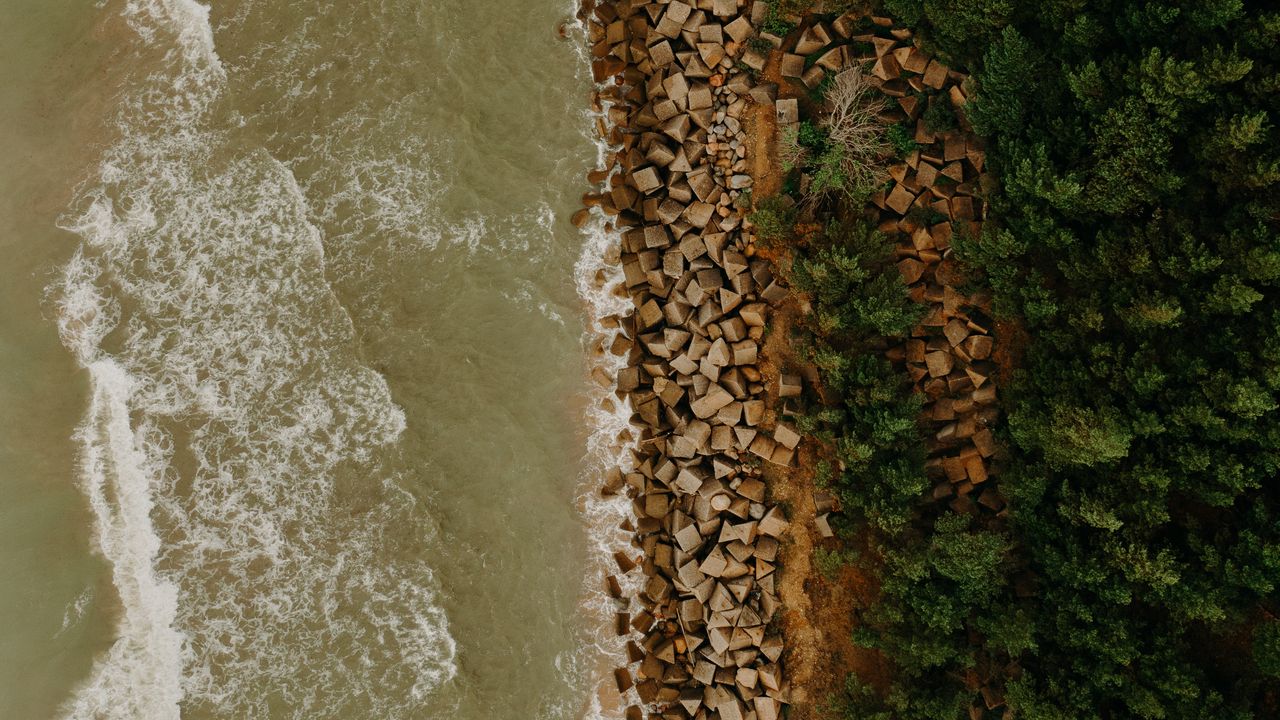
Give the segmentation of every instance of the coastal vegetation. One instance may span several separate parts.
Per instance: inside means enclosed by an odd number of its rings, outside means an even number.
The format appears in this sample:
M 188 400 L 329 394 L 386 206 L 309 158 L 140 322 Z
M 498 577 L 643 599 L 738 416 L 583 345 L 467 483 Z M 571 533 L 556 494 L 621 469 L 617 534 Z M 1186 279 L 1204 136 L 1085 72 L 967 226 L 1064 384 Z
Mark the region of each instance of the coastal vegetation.
M 903 337 L 920 320 L 920 309 L 911 302 L 892 262 L 892 242 L 860 219 L 830 221 L 793 260 L 789 277 L 795 289 L 807 293 L 813 308 L 806 318 L 802 353 L 820 372 L 824 387 L 833 397 L 824 398 L 800 425 L 834 450 L 834 460 L 839 473 L 832 479 L 844 505 L 881 530 L 894 531 L 904 527 L 915 499 L 924 491 L 923 446 L 916 420 L 921 404 L 878 349 L 884 337 Z
M 883 99 L 862 70 L 856 66 L 832 76 L 832 81 L 822 88 L 821 99 L 828 109 L 817 123 L 805 119 L 795 126 L 784 129 L 779 146 L 780 160 L 783 172 L 801 171 L 801 176 L 807 178 L 801 197 L 806 203 L 841 196 L 854 207 L 859 206 L 875 191 L 881 172 L 880 161 L 887 153 L 888 143 L 877 117 L 886 108 Z
M 720 716 L 753 707 L 773 716 L 790 700 L 781 683 L 793 646 L 728 630 L 734 612 L 785 636 L 795 619 L 767 620 L 799 592 L 786 582 L 773 593 L 775 563 L 795 545 L 748 539 L 783 535 L 783 513 L 807 512 L 815 583 L 873 577 L 841 631 L 887 672 L 848 676 L 825 705 L 844 720 L 1261 718 L 1280 715 L 1280 489 L 1280 400 L 1280 207 L 1278 146 L 1280 10 L 1272 3 L 1219 0 L 1154 4 L 1139 0 L 885 0 L 879 3 L 785 0 L 748 4 L 719 1 L 596 8 L 597 81 L 623 77 L 612 116 L 641 130 L 616 136 L 623 179 L 589 198 L 622 229 L 621 265 L 635 306 L 618 390 L 629 397 L 646 432 L 638 472 L 612 475 L 606 490 L 636 499 L 641 570 L 651 579 L 630 622 L 646 639 L 616 676 L 620 692 L 636 686 L 642 706 L 696 715 L 708 687 Z M 777 127 L 777 174 L 764 183 L 746 155 L 747 133 Z M 797 475 L 813 482 L 813 506 L 763 504 Z M 704 599 L 715 583 L 752 573 L 763 590 Z M 788 347 L 776 358 L 765 325 L 780 311 Z M 741 659 L 727 648 L 750 641 Z M 638 566 L 620 555 L 623 575 Z
M 1001 184 L 990 195 L 994 219 L 979 240 L 957 243 L 959 254 L 992 288 L 998 314 L 1023 326 L 1028 341 L 1008 390 L 1010 463 L 1003 476 L 1018 553 L 1037 576 L 1033 597 L 1004 599 L 971 623 L 987 646 L 982 626 L 1021 626 L 1023 642 L 1001 650 L 1020 671 L 1009 680 L 1009 701 L 1026 718 L 1140 717 L 1145 718 L 1263 717 L 1276 712 L 1275 676 L 1269 662 L 1280 599 L 1280 488 L 1276 483 L 1280 425 L 1277 421 L 1280 254 L 1280 153 L 1278 148 L 1280 15 L 1275 4 L 1224 0 L 1156 6 L 1143 2 L 1078 3 L 923 3 L 898 0 L 885 3 L 941 52 L 974 65 L 978 91 L 967 117 L 991 142 L 990 162 Z
M 975 513 L 966 503 L 938 502 L 926 451 L 933 431 L 893 349 L 911 337 L 921 318 L 895 265 L 894 246 L 860 212 L 876 186 L 833 171 L 830 92 L 781 137 L 784 189 L 809 215 L 792 218 L 778 211 L 785 203 L 758 204 L 752 221 L 793 224 L 789 279 L 810 300 L 799 341 L 824 382 L 801 424 L 830 451 L 818 479 L 838 490 L 845 511 L 837 531 L 881 581 L 878 601 L 858 614 L 856 641 L 886 654 L 894 668 L 888 686 L 874 687 L 853 676 L 836 705 L 846 718 L 1258 718 L 1280 716 L 1280 423 L 1276 423 L 1280 388 L 1280 130 L 1280 5 L 1236 0 L 1177 3 L 989 0 L 883 0 L 890 26 L 859 17 L 857 33 L 901 38 L 972 76 L 955 86 L 962 102 L 944 102 L 938 87 L 911 96 L 916 116 L 863 125 L 878 137 L 881 176 L 920 151 L 923 136 L 965 132 L 980 138 L 987 170 L 972 192 L 988 206 L 984 217 L 958 223 L 949 256 L 963 265 L 963 291 L 989 296 L 1000 349 L 999 512 Z M 802 2 L 778 2 L 778 22 L 800 29 L 839 21 L 840 14 Z M 910 206 L 902 215 L 932 227 L 934 208 Z M 822 567 L 846 557 L 824 548 Z

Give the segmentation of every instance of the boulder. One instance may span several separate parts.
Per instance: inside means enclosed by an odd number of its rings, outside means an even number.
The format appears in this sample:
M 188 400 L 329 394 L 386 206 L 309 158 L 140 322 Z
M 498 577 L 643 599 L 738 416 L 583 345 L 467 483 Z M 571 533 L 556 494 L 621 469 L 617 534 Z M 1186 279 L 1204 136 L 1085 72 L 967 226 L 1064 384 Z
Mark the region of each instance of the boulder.
M 785 423 L 778 423 L 775 428 L 773 437 L 775 441 L 789 449 L 794 450 L 801 440 L 801 436 L 789 425 Z
M 789 397 L 800 396 L 802 389 L 801 380 L 798 375 L 781 374 L 779 378 L 778 385 L 778 393 L 779 397 Z
M 663 312 L 656 300 L 650 299 L 642 305 L 638 313 L 640 328 L 648 329 L 663 321 Z
M 780 73 L 782 77 L 795 78 L 801 78 L 805 70 L 805 61 L 802 55 L 787 53 L 782 56 L 780 68 Z
M 843 46 L 831 49 L 818 58 L 815 62 L 815 66 L 821 67 L 833 73 L 838 73 L 845 67 L 848 62 L 846 50 Z
M 816 515 L 814 522 L 820 536 L 824 538 L 830 538 L 834 537 L 834 533 L 828 521 L 828 515 L 826 514 Z
M 972 358 L 976 360 L 986 359 L 990 357 L 993 347 L 993 341 L 990 336 L 982 335 L 974 335 L 967 338 L 964 343 L 963 347 L 966 353 Z
M 775 281 L 771 283 L 760 292 L 760 297 L 771 305 L 778 305 L 784 301 L 789 297 L 789 293 L 787 289 Z
M 726 57 L 726 52 L 724 46 L 718 41 L 713 42 L 702 42 L 697 44 L 699 55 L 703 62 L 709 67 L 715 67 L 719 65 L 720 61 Z
M 892 81 L 897 79 L 901 75 L 902 71 L 895 57 L 889 53 L 878 57 L 872 68 L 871 74 L 878 79 L 885 81 Z
M 799 123 L 799 111 L 797 99 L 791 98 L 782 100 L 778 100 L 775 104 L 776 117 L 779 125 L 784 127 Z
M 688 206 L 682 215 L 684 219 L 690 223 L 693 227 L 704 228 L 708 225 L 714 212 L 714 206 L 704 202 L 696 201 Z
M 781 510 L 778 506 L 774 506 L 767 511 L 760 521 L 757 529 L 760 534 L 777 539 L 783 535 L 789 526 L 789 522 L 784 517 Z
M 803 83 L 808 89 L 813 90 L 819 86 L 825 77 L 826 72 L 823 66 L 815 65 L 806 70 L 801 77 Z
M 731 17 L 737 13 L 737 0 L 713 0 L 712 7 L 713 14 L 719 17 Z
M 732 345 L 733 357 L 733 364 L 738 365 L 751 365 L 756 363 L 757 359 L 757 344 L 751 340 L 745 340 Z
M 637 189 L 646 194 L 651 194 L 663 186 L 662 178 L 658 173 L 657 169 L 651 166 L 647 166 L 633 172 L 631 178 Z
M 634 685 L 629 669 L 625 668 L 615 668 L 614 673 L 615 683 L 619 693 L 624 693 Z
M 672 50 L 670 43 L 665 39 L 649 48 L 649 58 L 652 64 L 657 68 L 662 68 L 667 66 L 675 61 L 675 56 Z
M 935 351 L 926 354 L 925 359 L 929 375 L 936 378 L 941 377 L 946 377 L 951 371 L 953 367 L 953 360 L 949 353 L 942 351 Z
M 764 327 L 766 318 L 765 311 L 766 305 L 759 303 L 750 304 L 742 306 L 739 311 L 739 316 L 747 327 Z
M 901 183 L 896 183 L 888 195 L 885 201 L 887 206 L 900 215 L 906 215 L 915 201 L 916 195 L 911 192 Z
M 718 367 L 723 367 L 729 365 L 731 361 L 731 356 L 729 347 L 723 338 L 718 338 L 712 345 L 706 356 L 709 362 Z
M 764 695 L 754 697 L 753 702 L 757 720 L 778 720 L 781 716 L 781 703 L 776 699 L 772 697 Z
M 674 537 L 678 545 L 683 552 L 690 553 L 694 552 L 702 543 L 702 538 L 697 529 L 697 525 L 690 525 L 677 532 Z
M 661 130 L 670 137 L 677 142 L 683 142 L 689 133 L 691 122 L 690 117 L 686 114 L 680 114 L 669 119 L 660 126 Z
M 666 10 L 656 27 L 658 33 L 672 39 L 678 38 L 683 25 L 689 18 L 692 11 L 692 7 L 678 0 L 674 0 L 666 6 Z
M 777 445 L 774 440 L 762 434 L 757 434 L 753 439 L 748 449 L 748 451 L 764 460 L 771 460 Z
M 690 87 L 686 97 L 689 110 L 700 110 L 712 107 L 714 101 L 712 89 L 709 85 L 698 83 Z
M 925 86 L 938 90 L 942 89 L 947 78 L 947 68 L 941 63 L 936 60 L 933 60 L 928 63 L 923 75 L 923 82 Z
M 764 105 L 774 104 L 777 96 L 778 86 L 774 83 L 761 83 L 752 87 L 749 92 L 750 96 L 756 103 Z
M 754 34 L 751 22 L 746 16 L 741 16 L 724 26 L 724 30 L 735 42 L 740 44 L 744 42 Z
M 830 34 L 822 24 L 818 23 L 802 32 L 795 48 L 795 53 L 801 56 L 808 56 L 826 47 L 831 41 Z
M 706 394 L 691 403 L 691 409 L 696 417 L 704 419 L 713 416 L 718 410 L 734 401 L 733 396 L 718 385 L 711 383 Z
M 906 258 L 898 262 L 898 269 L 905 283 L 911 285 L 919 281 L 925 272 L 926 266 L 918 260 L 913 258 Z

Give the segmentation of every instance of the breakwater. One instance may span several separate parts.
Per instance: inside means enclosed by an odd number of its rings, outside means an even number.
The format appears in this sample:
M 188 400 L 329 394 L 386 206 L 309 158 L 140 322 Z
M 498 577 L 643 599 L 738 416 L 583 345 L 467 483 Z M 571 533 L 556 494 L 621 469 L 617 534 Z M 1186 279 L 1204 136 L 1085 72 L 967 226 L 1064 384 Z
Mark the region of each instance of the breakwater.
M 775 421 L 773 402 L 801 391 L 798 376 L 768 372 L 760 354 L 771 310 L 790 295 L 769 261 L 757 255 L 747 213 L 751 205 L 746 118 L 752 103 L 772 103 L 777 86 L 757 85 L 750 71 L 763 69 L 766 55 L 751 43 L 765 6 L 731 0 L 705 0 L 692 4 L 676 1 L 659 4 L 604 2 L 583 8 L 592 52 L 600 135 L 610 148 L 574 223 L 603 218 L 616 243 L 607 251 L 622 273 L 617 289 L 631 304 L 617 319 L 611 352 L 628 360 L 615 374 L 615 391 L 633 410 L 631 458 L 605 478 L 601 492 L 631 499 L 630 545 L 614 553 L 617 571 L 606 578 L 606 589 L 616 602 L 615 629 L 627 645 L 613 676 L 630 720 L 649 716 L 770 720 L 779 717 L 789 694 L 783 666 L 784 641 L 771 624 L 779 611 L 775 564 L 790 524 L 782 508 L 770 502 L 763 465 L 791 466 L 801 437 L 792 425 Z

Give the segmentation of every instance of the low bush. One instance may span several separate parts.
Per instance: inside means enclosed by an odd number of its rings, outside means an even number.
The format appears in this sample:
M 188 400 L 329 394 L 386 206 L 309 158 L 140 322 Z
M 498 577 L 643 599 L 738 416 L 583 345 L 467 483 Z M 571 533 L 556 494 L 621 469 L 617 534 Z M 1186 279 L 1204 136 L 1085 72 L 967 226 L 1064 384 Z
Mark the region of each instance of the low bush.
M 796 220 L 796 211 L 793 202 L 783 195 L 777 195 L 759 200 L 755 210 L 747 217 L 754 227 L 755 236 L 766 245 L 784 240 L 790 236 L 794 228 Z

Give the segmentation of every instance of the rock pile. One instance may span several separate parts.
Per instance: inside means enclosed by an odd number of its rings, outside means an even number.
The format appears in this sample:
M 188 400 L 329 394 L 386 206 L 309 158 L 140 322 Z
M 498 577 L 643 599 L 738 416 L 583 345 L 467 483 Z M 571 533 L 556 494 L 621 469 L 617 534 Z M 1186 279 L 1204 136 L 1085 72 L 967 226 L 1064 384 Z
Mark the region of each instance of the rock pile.
M 779 608 L 773 577 L 779 542 L 789 526 L 780 507 L 769 505 L 759 463 L 791 464 L 800 436 L 784 424 L 766 429 L 766 379 L 757 365 L 769 308 L 789 294 L 764 260 L 755 257 L 751 234 L 743 229 L 744 194 L 751 186 L 742 121 L 754 84 L 738 65 L 755 30 L 749 0 L 617 0 L 585 8 L 596 82 L 613 83 L 599 92 L 602 135 L 615 147 L 606 166 L 590 176 L 605 187 L 584 197 L 586 206 L 600 208 L 620 234 L 619 260 L 634 312 L 618 321 L 621 332 L 612 349 L 631 358 L 616 380 L 618 396 L 628 398 L 640 431 L 633 471 L 611 473 L 602 491 L 632 498 L 635 552 L 615 555 L 620 573 L 642 572 L 642 590 L 626 598 L 618 576 L 607 577 L 608 590 L 619 602 L 616 631 L 629 638 L 627 664 L 614 672 L 619 691 L 640 701 L 626 709 L 626 719 L 777 720 L 788 693 L 782 670 L 783 641 L 768 625 Z
M 931 131 L 923 116 L 933 103 L 948 103 L 962 125 L 967 76 L 950 69 L 915 46 L 910 29 L 894 28 L 892 19 L 849 12 L 830 22 L 808 22 L 784 39 L 766 34 L 760 36 L 781 53 L 780 74 L 788 83 L 774 104 L 780 128 L 800 122 L 800 107 L 794 91 L 800 85 L 813 90 L 829 75 L 853 64 L 870 69 L 870 80 L 891 101 L 881 120 L 913 126 L 916 149 L 890 168 L 891 187 L 872 196 L 872 211 L 882 232 L 897 240 L 898 268 L 915 301 L 929 306 L 929 313 L 904 345 L 890 350 L 891 359 L 902 363 L 926 400 L 926 416 L 936 424 L 927 467 L 937 482 L 932 497 L 949 503 L 956 512 L 983 512 L 1003 515 L 1005 502 L 991 480 L 991 462 L 996 450 L 991 428 L 998 419 L 990 298 L 984 294 L 966 295 L 956 288 L 962 280 L 951 252 L 951 239 L 959 232 L 977 234 L 987 211 L 979 193 L 986 156 L 980 139 L 960 126 L 944 132 Z M 817 58 L 807 69 L 806 58 Z
M 928 314 L 904 345 L 891 349 L 889 358 L 902 363 L 926 400 L 925 414 L 935 424 L 927 468 L 936 482 L 931 497 L 949 503 L 954 512 L 1003 514 L 1005 503 L 991 478 L 990 461 L 997 452 L 991 428 L 1000 417 L 996 391 L 991 297 L 983 293 L 967 295 L 956 288 L 964 281 L 951 250 L 951 239 L 958 233 L 978 234 L 987 210 L 979 195 L 985 155 L 980 139 L 960 127 L 940 133 L 931 131 L 923 117 L 930 103 L 948 103 L 963 122 L 965 75 L 951 70 L 911 44 L 911 31 L 887 28 L 881 33 L 852 37 L 875 50 L 864 57 L 883 92 L 897 102 L 885 120 L 913 124 L 916 147 L 902 162 L 889 168 L 892 187 L 873 196 L 881 231 L 897 239 L 898 268 L 915 301 L 928 306 Z M 876 25 L 889 25 L 888 19 L 876 18 Z
M 893 185 L 871 198 L 881 231 L 897 239 L 898 269 L 914 300 L 928 307 L 927 315 L 905 343 L 889 350 L 889 359 L 902 364 L 925 399 L 924 414 L 932 426 L 927 469 L 934 483 L 931 499 L 945 503 L 956 513 L 976 515 L 981 523 L 996 527 L 1004 522 L 1007 512 L 992 463 L 999 453 L 991 430 L 999 419 L 991 299 L 986 293 L 965 294 L 957 288 L 965 282 L 952 255 L 952 238 L 961 233 L 978 236 L 987 211 L 980 192 L 986 158 L 980 139 L 968 131 L 964 116 L 966 76 L 950 69 L 915 46 L 910 30 L 892 28 L 892 20 L 872 17 L 873 33 L 849 36 L 851 41 L 871 50 L 858 57 L 870 66 L 882 92 L 893 99 L 885 121 L 913 125 L 916 149 L 889 170 Z M 1005 705 L 1002 689 L 1007 668 L 979 649 L 974 668 L 965 675 L 966 687 L 976 695 L 968 715 L 976 719 Z M 924 118 L 933 103 L 948 103 L 959 122 L 955 129 L 933 132 Z M 1031 593 L 1030 577 L 1022 572 L 1014 581 L 1019 594 Z M 834 22 L 836 34 L 853 23 L 849 15 Z

